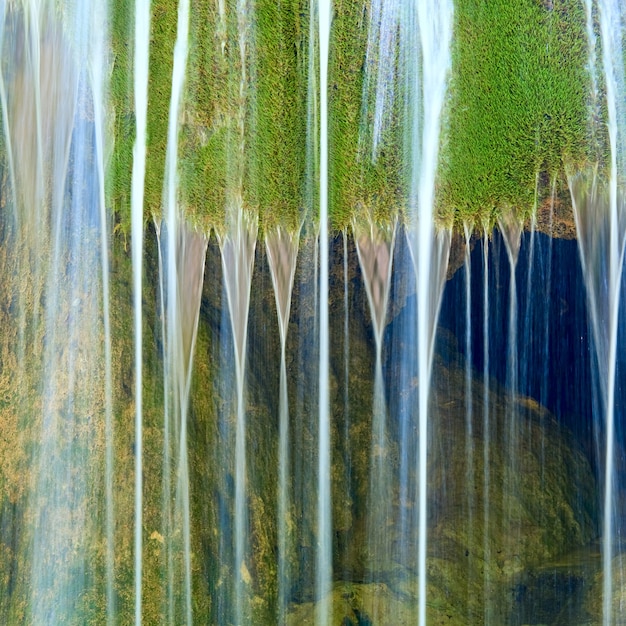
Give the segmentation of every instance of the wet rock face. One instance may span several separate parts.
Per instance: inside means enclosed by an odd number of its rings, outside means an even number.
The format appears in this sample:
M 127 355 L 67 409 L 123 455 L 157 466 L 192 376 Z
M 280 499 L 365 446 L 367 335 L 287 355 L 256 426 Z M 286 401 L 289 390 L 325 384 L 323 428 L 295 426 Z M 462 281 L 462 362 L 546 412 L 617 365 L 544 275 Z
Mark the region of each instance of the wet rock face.
M 488 617 L 495 623 L 504 623 L 523 597 L 520 576 L 528 569 L 589 540 L 595 532 L 594 479 L 588 461 L 568 434 L 544 408 L 528 398 L 512 398 L 492 380 L 489 389 L 474 371 L 471 382 L 471 428 L 464 366 L 454 336 L 440 329 L 433 372 L 428 465 L 428 583 L 430 623 L 454 624 L 481 623 Z M 336 624 L 385 623 L 390 614 L 413 622 L 416 614 L 417 590 L 416 570 L 417 400 L 419 382 L 406 363 L 393 356 L 395 350 L 413 350 L 402 337 L 402 328 L 414 323 L 414 300 L 395 284 L 390 307 L 395 313 L 385 332 L 385 377 L 389 430 L 388 463 L 393 477 L 387 533 L 390 549 L 386 559 L 373 561 L 368 546 L 368 520 L 375 505 L 369 498 L 374 367 L 373 335 L 366 297 L 352 245 L 348 244 L 348 365 L 345 369 L 344 296 L 342 241 L 335 241 L 331 283 L 331 353 L 333 552 L 335 579 Z M 278 386 L 279 336 L 273 292 L 262 252 L 258 251 L 251 304 L 248 357 L 248 502 L 250 513 L 250 551 L 245 564 L 255 618 L 273 620 L 276 600 Z M 217 374 L 217 367 L 227 367 L 228 355 L 219 341 L 227 341 L 228 327 L 219 281 L 215 276 L 204 284 L 204 330 L 199 335 L 197 389 L 192 414 L 195 426 L 193 467 L 199 495 L 196 526 L 206 563 L 213 616 L 221 615 L 217 606 L 230 603 L 225 587 L 235 571 L 223 558 L 232 542 L 233 467 L 227 451 L 232 444 L 231 402 L 224 372 Z M 315 298 L 314 246 L 304 244 L 299 262 L 287 348 L 290 413 L 292 510 L 289 515 L 289 599 L 293 608 L 292 624 L 314 623 L 317 493 L 317 336 Z M 207 267 L 209 276 L 217 251 L 210 246 Z M 213 399 L 207 404 L 207 381 L 213 379 Z M 489 420 L 485 429 L 483 406 L 489 404 Z M 400 476 L 405 471 L 406 489 L 400 490 Z M 219 572 L 209 565 L 223 559 Z M 212 484 L 211 497 L 201 485 Z M 398 265 L 400 276 L 411 271 Z
M 580 608 L 576 605 L 580 603 L 581 591 L 585 581 L 581 576 L 575 573 L 566 571 L 546 571 L 537 573 L 532 572 L 510 588 L 512 607 L 510 622 L 511 626 L 522 626 L 526 624 L 560 624 L 559 620 L 566 611 L 569 615 Z

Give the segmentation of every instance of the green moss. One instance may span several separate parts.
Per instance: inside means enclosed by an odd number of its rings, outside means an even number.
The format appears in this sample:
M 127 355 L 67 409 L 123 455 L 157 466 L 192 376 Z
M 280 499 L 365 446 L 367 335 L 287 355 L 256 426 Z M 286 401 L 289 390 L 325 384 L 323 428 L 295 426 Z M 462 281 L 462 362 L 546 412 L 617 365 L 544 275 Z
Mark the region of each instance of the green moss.
M 262 226 L 278 223 L 296 226 L 301 218 L 306 146 L 306 41 L 303 35 L 308 17 L 302 0 L 277 3 L 267 0 L 257 3 L 254 13 L 250 14 L 246 42 L 246 63 L 241 65 L 240 30 L 235 2 L 226 2 L 224 14 L 220 15 L 216 6 L 192 0 L 191 44 L 187 77 L 184 123 L 181 138 L 181 185 L 185 208 L 191 220 L 206 228 L 222 228 L 226 218 L 226 207 L 241 201 L 245 207 L 259 211 Z
M 229 56 L 238 50 L 232 45 L 222 47 L 223 41 L 232 41 L 232 23 L 226 31 L 221 23 L 217 4 L 191 0 L 190 42 L 186 84 L 184 121 L 181 131 L 180 166 L 182 186 L 181 192 L 186 209 L 190 219 L 206 230 L 224 221 L 227 189 L 233 187 L 234 182 L 229 164 L 229 154 L 232 150 L 236 123 L 233 100 L 234 86 L 229 78 Z M 232 12 L 232 3 L 227 3 L 227 12 Z
M 111 7 L 111 41 L 113 56 L 113 69 L 111 77 L 110 92 L 114 118 L 114 151 L 107 184 L 108 204 L 114 208 L 119 227 L 125 235 L 130 231 L 130 197 L 133 160 L 133 148 L 136 134 L 133 83 L 134 29 L 134 13 L 130 4 L 124 0 L 113 0 Z M 161 215 L 161 211 L 171 85 L 173 50 L 176 35 L 177 7 L 175 0 L 156 0 L 152 5 L 149 62 L 147 128 L 147 151 L 144 204 L 145 219 Z
M 340 0 L 333 4 L 334 15 L 330 46 L 329 75 L 329 212 L 332 226 L 338 230 L 345 228 L 352 220 L 364 211 L 379 220 L 395 214 L 404 202 L 403 186 L 403 130 L 401 110 L 402 94 L 396 94 L 390 123 L 382 138 L 376 158 L 372 158 L 372 144 L 373 90 L 364 90 L 364 85 L 370 2 L 357 3 Z M 400 68 L 396 67 L 394 74 L 399 77 Z M 398 58 L 393 61 L 398 65 Z
M 262 0 L 256 4 L 256 44 L 257 50 L 256 129 L 251 157 L 250 169 L 257 181 L 256 188 L 262 229 L 277 223 L 296 229 L 301 219 L 306 166 L 306 97 L 308 58 L 308 3 L 297 0 L 278 2 L 274 0 Z
M 176 39 L 177 21 L 177 2 L 173 0 L 157 0 L 152 2 L 151 30 L 149 60 L 147 131 L 147 150 L 144 209 L 146 216 L 161 216 L 164 175 L 167 144 L 173 63 L 173 51 Z
M 538 173 L 545 172 L 552 178 L 566 167 L 579 168 L 591 158 L 591 138 L 588 131 L 590 79 L 585 66 L 588 58 L 584 9 L 581 0 L 555 0 L 551 2 L 528 0 L 484 2 L 476 0 L 465 0 L 456 4 L 452 78 L 440 182 L 439 211 L 443 217 L 459 222 L 466 219 L 489 221 L 504 207 L 509 206 L 524 215 L 532 209 Z

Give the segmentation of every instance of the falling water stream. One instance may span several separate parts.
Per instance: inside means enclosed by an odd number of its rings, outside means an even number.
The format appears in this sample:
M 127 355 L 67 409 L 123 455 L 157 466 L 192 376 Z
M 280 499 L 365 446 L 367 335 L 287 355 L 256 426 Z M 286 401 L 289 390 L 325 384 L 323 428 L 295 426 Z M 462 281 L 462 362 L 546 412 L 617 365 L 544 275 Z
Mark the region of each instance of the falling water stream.
M 319 208 L 320 271 L 319 306 L 319 421 L 318 503 L 317 573 L 316 586 L 317 595 L 320 601 L 317 623 L 321 626 L 328 626 L 331 620 L 332 602 L 329 594 L 332 575 L 332 550 L 330 460 L 330 443 L 329 348 L 329 310 L 328 291 L 329 254 L 328 241 L 329 237 L 328 202 L 328 72 L 329 46 L 332 6 L 330 0 L 320 0 L 318 7 L 319 39 L 320 105 Z
M 287 520 L 291 510 L 289 470 L 290 463 L 289 411 L 287 382 L 286 345 L 292 294 L 299 244 L 300 230 L 290 233 L 278 227 L 266 235 L 266 247 L 274 291 L 279 325 L 281 354 L 279 400 L 279 464 L 278 505 L 277 509 L 278 523 L 277 527 L 278 537 L 278 619 L 281 620 L 285 614 L 288 601 L 288 586 L 291 579 L 288 557 L 291 548 L 290 531 L 287 526 Z
M 165 535 L 168 573 L 165 600 L 168 623 L 173 623 L 176 605 L 171 555 L 174 550 L 183 555 L 183 600 L 185 623 L 192 624 L 190 522 L 189 479 L 187 429 L 187 416 L 192 366 L 197 329 L 207 241 L 204 237 L 188 231 L 182 221 L 178 200 L 178 142 L 181 106 L 188 54 L 189 20 L 189 0 L 179 0 L 176 39 L 174 49 L 163 198 L 163 217 L 165 237 L 160 243 L 165 244 L 163 285 L 161 291 L 165 298 L 164 387 L 166 396 L 164 416 L 164 465 L 165 469 L 163 509 L 165 524 L 174 518 L 172 527 L 165 527 Z M 171 494 L 170 471 L 174 471 L 175 493 Z M 172 455 L 177 461 L 175 468 L 169 466 Z M 174 537 L 174 528 L 178 531 L 176 535 L 182 538 L 182 545 Z M 174 515 L 170 512 L 172 499 L 174 499 Z
M 135 2 L 135 16 L 134 57 L 135 61 L 134 84 L 134 91 L 137 132 L 133 155 L 133 165 L 131 199 L 131 223 L 133 280 L 134 338 L 135 364 L 135 534 L 134 540 L 135 562 L 135 624 L 141 624 L 142 588 L 142 564 L 143 500 L 142 496 L 143 474 L 142 470 L 143 446 L 143 414 L 142 403 L 143 399 L 142 298 L 143 249 L 144 241 L 143 233 L 144 223 L 143 213 L 146 151 L 146 131 L 147 123 L 150 5 L 149 0 Z M 115 611 L 107 589 L 109 609 L 107 616 L 110 624 L 115 620 Z
M 614 526 L 614 447 L 615 443 L 614 412 L 618 314 L 622 267 L 626 237 L 626 215 L 623 197 L 608 190 L 592 174 L 588 177 L 577 176 L 569 181 L 573 202 L 578 234 L 578 239 L 585 279 L 599 376 L 599 382 L 605 430 L 600 428 L 604 441 L 603 561 L 603 624 L 612 624 L 612 607 L 613 585 L 612 581 Z
M 109 247 L 108 220 L 104 205 L 104 113 L 106 88 L 104 54 L 107 30 L 96 24 L 105 8 L 84 3 L 66 8 L 63 25 L 48 7 L 33 5 L 17 24 L 3 2 L 1 39 L 5 56 L 2 66 L 3 149 L 7 151 L 10 192 L 3 196 L 7 242 L 17 275 L 31 277 L 14 291 L 19 360 L 10 365 L 5 352 L 2 370 L 16 381 L 17 407 L 32 417 L 26 428 L 37 434 L 28 453 L 29 475 L 21 477 L 27 502 L 22 548 L 29 557 L 21 566 L 29 581 L 21 614 L 32 623 L 60 623 L 70 621 L 76 602 L 93 584 L 95 576 L 89 565 L 97 535 L 105 537 L 106 597 L 111 601 L 113 573 L 112 439 L 108 253 Z M 86 504 L 98 484 L 98 473 L 105 474 L 102 496 L 108 513 L 101 520 L 88 514 Z M 19 610 L 3 601 L 5 620 L 19 619 Z
M 516 271 L 520 249 L 523 224 L 512 214 L 503 213 L 498 221 L 499 229 L 505 245 L 509 262 L 509 304 L 507 358 L 507 421 L 503 446 L 508 459 L 506 480 L 507 488 L 502 492 L 509 508 L 506 519 L 510 520 L 515 519 L 514 513 L 510 508 L 513 500 L 507 496 L 511 493 L 519 490 L 519 483 L 520 471 L 518 455 L 520 420 L 517 404 L 518 388 L 518 340 L 517 336 L 518 314 L 518 301 Z
M 382 562 L 388 558 L 391 550 L 389 526 L 392 518 L 390 497 L 392 482 L 389 459 L 390 453 L 388 438 L 387 410 L 383 378 L 382 361 L 383 336 L 388 305 L 397 222 L 393 223 L 391 229 L 382 229 L 371 220 L 367 225 L 355 224 L 353 228 L 358 256 L 369 303 L 374 332 L 376 357 L 372 423 L 372 432 L 369 486 L 369 513 L 367 538 L 370 563 L 369 567 L 372 574 L 380 571 Z
M 466 419 L 465 445 L 466 465 L 468 472 L 467 480 L 469 487 L 467 494 L 466 512 L 468 527 L 473 530 L 474 521 L 475 505 L 474 493 L 475 489 L 474 450 L 474 428 L 473 424 L 474 414 L 474 407 L 472 385 L 473 378 L 472 355 L 472 292 L 471 269 L 471 241 L 473 225 L 466 221 L 463 226 L 465 241 L 464 266 L 465 280 L 465 385 Z
M 489 497 L 491 490 L 491 476 L 490 469 L 491 443 L 490 396 L 489 392 L 490 364 L 489 327 L 490 322 L 489 307 L 489 238 L 487 224 L 483 228 L 482 247 L 483 285 L 483 370 L 484 392 L 482 421 L 483 433 L 483 491 L 485 495 L 483 499 L 483 551 L 486 562 L 491 559 L 491 545 L 489 539 L 489 531 L 491 527 Z M 487 625 L 492 623 L 492 612 L 490 608 L 491 590 L 491 581 L 488 568 L 484 568 L 483 578 L 483 602 L 486 608 L 485 615 L 485 621 Z
M 452 0 L 372 0 L 354 13 L 360 22 L 346 26 L 347 4 L 324 0 L 278 5 L 298 35 L 288 44 L 261 31 L 269 0 L 177 0 L 166 7 L 136 0 L 128 10 L 89 0 L 0 0 L 0 324 L 0 622 L 11 624 L 192 623 L 352 626 L 383 623 L 432 623 L 445 614 L 452 624 L 549 623 L 529 614 L 531 581 L 566 581 L 569 610 L 554 613 L 553 626 L 574 615 L 593 624 L 593 602 L 601 596 L 603 626 L 621 621 L 624 446 L 620 307 L 626 234 L 626 120 L 624 46 L 626 9 L 619 0 L 585 0 L 579 26 L 588 40 L 592 136 L 601 143 L 597 119 L 607 115 L 607 145 L 597 164 L 568 172 L 592 341 L 577 327 L 555 329 L 585 295 L 558 290 L 561 274 L 581 272 L 569 256 L 557 257 L 553 228 L 566 202 L 563 179 L 537 174 L 534 206 L 477 217 L 445 214 L 445 199 L 449 108 L 453 100 L 455 14 Z M 284 138 L 266 118 L 269 102 L 286 117 L 293 112 L 302 140 L 293 150 L 297 166 L 284 188 L 267 173 L 293 163 L 271 161 Z M 590 545 L 598 526 L 600 563 L 541 578 L 559 553 Z M 593 386 L 581 372 L 593 342 L 597 402 L 560 409 L 552 385 L 587 398 Z M 115 39 L 126 12 L 132 19 L 127 42 Z M 360 40 L 346 53 L 342 36 L 353 27 Z M 347 171 L 356 173 L 340 194 L 334 186 Z M 158 37 L 170 37 L 168 52 L 155 49 Z M 580 435 L 595 428 L 597 448 Z M 528 235 L 520 214 L 533 209 Z M 297 219 L 280 221 L 293 208 Z
M 446 273 L 450 242 L 450 231 L 434 232 L 433 213 L 436 168 L 438 157 L 441 116 L 445 98 L 447 73 L 450 65 L 450 45 L 452 33 L 453 6 L 451 2 L 437 2 L 426 1 L 418 3 L 416 14 L 412 13 L 406 27 L 419 33 L 421 68 L 418 59 L 413 60 L 419 70 L 413 72 L 417 82 L 413 92 L 416 100 L 412 114 L 412 177 L 409 203 L 416 210 L 413 217 L 415 230 L 409 237 L 417 284 L 418 312 L 418 326 L 417 339 L 419 348 L 418 375 L 420 381 L 419 400 L 418 505 L 419 509 L 418 534 L 418 594 L 419 606 L 418 623 L 422 626 L 426 624 L 427 571 L 426 566 L 428 525 L 427 520 L 427 502 L 428 412 L 429 390 L 434 341 L 434 331 Z M 423 111 L 423 118 L 418 121 L 419 111 Z
M 234 584 L 235 618 L 237 623 L 244 623 L 244 604 L 248 596 L 246 588 L 249 578 L 249 571 L 245 560 L 248 547 L 248 517 L 246 501 L 247 468 L 246 449 L 245 365 L 246 359 L 248 317 L 254 256 L 257 242 L 258 216 L 238 210 L 227 235 L 220 237 L 222 265 L 232 329 L 235 355 L 237 416 L 236 420 L 235 453 L 235 570 Z

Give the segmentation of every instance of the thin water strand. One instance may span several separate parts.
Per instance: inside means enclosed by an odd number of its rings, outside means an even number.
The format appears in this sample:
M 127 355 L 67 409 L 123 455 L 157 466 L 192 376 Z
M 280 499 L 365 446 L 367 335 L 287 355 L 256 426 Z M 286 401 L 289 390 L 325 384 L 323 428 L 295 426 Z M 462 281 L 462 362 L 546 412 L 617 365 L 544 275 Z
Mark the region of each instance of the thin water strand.
M 420 382 L 418 393 L 419 429 L 417 464 L 418 488 L 418 521 L 417 525 L 418 541 L 418 617 L 420 626 L 426 624 L 426 569 L 428 525 L 427 520 L 427 502 L 428 488 L 427 475 L 428 453 L 428 432 L 429 428 L 428 407 L 436 324 L 439 314 L 449 258 L 451 239 L 451 229 L 443 229 L 433 234 L 432 227 L 425 233 L 419 228 L 419 245 L 415 238 L 415 233 L 408 234 L 409 247 L 417 280 L 418 312 L 417 318 L 418 366 L 418 378 Z M 424 258 L 423 247 L 432 257 Z
M 441 265 L 433 262 L 433 250 L 438 258 L 445 247 L 446 230 L 435 236 L 433 213 L 435 190 L 435 178 L 439 151 L 441 118 L 447 85 L 447 77 L 451 62 L 450 49 L 452 30 L 453 4 L 448 0 L 420 0 L 412 17 L 418 23 L 408 23 L 406 27 L 419 33 L 419 52 L 412 52 L 416 57 L 412 65 L 416 83 L 413 89 L 414 100 L 410 118 L 413 126 L 411 132 L 411 153 L 413 162 L 409 203 L 414 212 L 413 221 L 416 231 L 410 240 L 416 273 L 418 308 L 418 372 L 419 384 L 418 521 L 418 624 L 422 626 L 426 625 L 427 494 L 428 406 L 434 326 L 441 300 L 442 283 L 438 284 L 439 275 L 431 280 L 431 268 L 436 274 L 441 272 Z M 450 240 L 448 231 L 447 251 Z M 403 54 L 406 59 L 411 52 Z
M 332 578 L 332 546 L 330 460 L 330 407 L 329 384 L 330 369 L 329 348 L 329 278 L 328 171 L 328 67 L 331 18 L 331 0 L 320 0 L 318 5 L 320 93 L 320 170 L 319 207 L 320 273 L 319 307 L 320 312 L 319 369 L 319 447 L 318 474 L 318 532 L 316 590 L 318 601 L 317 626 L 329 626 L 332 614 L 332 601 L 330 597 L 330 586 Z
M 523 225 L 514 214 L 505 212 L 499 217 L 498 222 L 499 229 L 504 241 L 509 263 L 509 308 L 507 354 L 507 371 L 506 376 L 507 396 L 506 420 L 504 449 L 507 456 L 506 475 L 506 487 L 503 497 L 508 504 L 506 508 L 506 520 L 512 520 L 512 513 L 511 509 L 513 500 L 508 494 L 518 492 L 520 474 L 518 456 L 519 431 L 520 423 L 517 405 L 518 381 L 517 326 L 518 308 L 516 270 L 521 242 L 521 234 Z
M 142 311 L 143 235 L 143 211 L 147 131 L 148 79 L 150 16 L 150 0 L 135 0 L 134 67 L 134 101 L 136 125 L 136 136 L 133 151 L 133 167 L 131 185 L 131 235 L 133 278 L 134 344 L 135 360 L 135 532 L 134 539 L 135 561 L 135 624 L 140 625 L 142 620 L 142 567 L 143 499 L 142 495 L 143 477 L 143 403 Z
M 483 382 L 484 386 L 483 409 L 483 558 L 488 564 L 491 559 L 491 544 L 489 539 L 490 519 L 490 491 L 491 487 L 490 462 L 491 429 L 490 420 L 490 372 L 489 328 L 490 324 L 489 307 L 489 245 L 488 224 L 484 224 L 482 243 L 483 277 Z M 485 607 L 484 617 L 486 626 L 492 623 L 493 610 L 489 603 L 491 592 L 491 578 L 489 574 L 489 568 L 485 566 L 483 584 L 483 603 Z
M 91 23 L 89 29 L 92 34 L 89 50 L 89 71 L 93 97 L 95 147 L 100 225 L 100 252 L 102 283 L 102 294 L 105 380 L 104 385 L 105 409 L 105 497 L 106 574 L 107 624 L 113 626 L 116 612 L 114 583 L 115 571 L 115 504 L 113 492 L 114 462 L 113 396 L 111 354 L 109 246 L 110 233 L 105 196 L 105 150 L 104 129 L 106 93 L 107 87 L 104 75 L 104 59 L 106 58 L 107 16 L 108 2 L 96 2 L 86 10 Z
M 178 305 L 177 253 L 180 239 L 185 234 L 179 234 L 179 224 L 180 214 L 177 204 L 177 179 L 179 119 L 187 64 L 189 27 L 189 0 L 179 0 L 178 7 L 176 40 L 173 55 L 172 83 L 169 109 L 164 188 L 164 215 L 167 225 L 167 314 L 168 326 L 167 347 L 171 364 L 170 375 L 175 379 L 180 377 L 182 373 L 177 371 L 181 364 L 176 357 L 176 351 L 180 349 L 180 325 Z M 184 572 L 185 620 L 189 626 L 192 622 L 191 579 L 191 562 L 187 451 L 186 438 L 186 416 L 179 394 L 174 413 L 175 420 L 174 424 L 179 443 L 176 497 L 176 508 L 181 507 L 182 521 Z
M 288 557 L 291 544 L 287 522 L 291 507 L 288 470 L 290 463 L 289 412 L 287 382 L 286 353 L 286 343 L 294 279 L 299 245 L 300 229 L 293 233 L 287 233 L 280 226 L 266 234 L 266 248 L 275 297 L 280 333 L 281 359 L 279 393 L 279 494 L 277 512 L 278 522 L 278 619 L 280 624 L 285 618 L 289 583 L 291 576 Z
M 399 0 L 373 0 L 369 15 L 368 34 L 364 69 L 363 92 L 362 130 L 359 134 L 359 142 L 368 141 L 367 149 L 372 163 L 377 160 L 381 138 L 392 118 L 395 95 L 395 79 L 396 67 L 395 56 L 397 47 L 401 4 Z M 364 152 L 364 146 L 360 145 L 361 152 Z M 373 104 L 373 114 L 371 109 Z
M 611 152 L 611 175 L 609 183 L 611 228 L 610 235 L 610 246 L 609 283 L 611 287 L 610 318 L 609 356 L 606 407 L 606 452 L 605 456 L 603 558 L 604 575 L 603 590 L 603 624 L 607 626 L 612 623 L 612 605 L 613 589 L 612 572 L 614 524 L 614 510 L 615 418 L 614 413 L 618 315 L 624 248 L 623 206 L 618 206 L 618 183 L 624 184 L 626 176 L 626 133 L 623 128 L 626 123 L 626 104 L 624 100 L 626 74 L 624 70 L 623 43 L 623 34 L 626 27 L 626 7 L 617 0 L 599 0 L 600 26 L 603 54 L 603 61 L 608 113 L 608 127 Z

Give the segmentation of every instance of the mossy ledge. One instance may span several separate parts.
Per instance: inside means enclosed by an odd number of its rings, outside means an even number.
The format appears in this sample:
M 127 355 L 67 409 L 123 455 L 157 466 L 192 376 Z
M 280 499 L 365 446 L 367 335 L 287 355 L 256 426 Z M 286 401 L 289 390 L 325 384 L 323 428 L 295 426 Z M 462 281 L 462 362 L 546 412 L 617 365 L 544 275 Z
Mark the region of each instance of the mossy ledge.
M 443 120 L 434 213 L 438 223 L 461 229 L 464 222 L 491 229 L 501 211 L 513 209 L 522 221 L 551 196 L 555 182 L 562 189 L 566 173 L 606 164 L 606 107 L 602 83 L 593 101 L 583 0 L 493 0 L 456 0 L 451 69 Z M 236 1 L 228 0 L 223 17 L 216 7 L 192 0 L 191 41 L 180 136 L 180 207 L 191 223 L 205 232 L 223 228 L 229 197 L 242 197 L 243 206 L 260 214 L 260 230 L 278 224 L 296 228 L 307 213 L 316 220 L 316 150 L 310 148 L 320 121 L 315 113 L 320 87 L 308 74 L 317 70 L 308 1 L 259 2 L 249 20 L 245 91 L 240 91 L 241 67 Z M 370 158 L 371 89 L 364 89 L 367 67 L 366 54 L 371 1 L 334 0 L 329 73 L 330 220 L 332 229 L 340 231 L 364 214 L 384 223 L 406 215 L 410 158 L 406 146 L 406 92 L 399 52 L 393 57 L 396 91 L 376 159 Z M 122 230 L 128 232 L 134 117 L 132 106 L 132 10 L 126 0 L 113 0 L 111 18 L 113 72 L 110 92 L 116 138 L 107 196 Z M 177 2 L 164 0 L 152 4 L 145 216 L 160 216 L 173 48 L 176 30 Z

